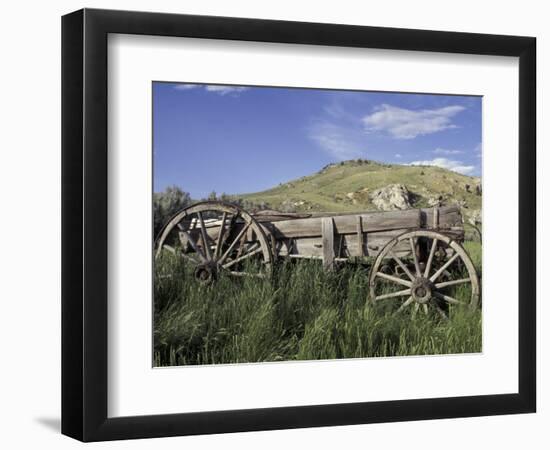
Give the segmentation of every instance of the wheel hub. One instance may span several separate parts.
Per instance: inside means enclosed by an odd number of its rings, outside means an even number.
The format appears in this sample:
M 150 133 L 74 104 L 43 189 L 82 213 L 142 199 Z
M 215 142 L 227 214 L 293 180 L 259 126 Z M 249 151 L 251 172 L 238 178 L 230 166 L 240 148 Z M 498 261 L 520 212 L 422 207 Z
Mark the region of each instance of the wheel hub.
M 211 284 L 217 277 L 217 267 L 215 263 L 206 263 L 198 265 L 195 269 L 194 275 L 197 280 L 203 284 Z
M 432 291 L 434 287 L 432 282 L 428 279 L 423 277 L 419 277 L 412 283 L 411 290 L 414 301 L 423 304 L 427 303 L 432 297 Z

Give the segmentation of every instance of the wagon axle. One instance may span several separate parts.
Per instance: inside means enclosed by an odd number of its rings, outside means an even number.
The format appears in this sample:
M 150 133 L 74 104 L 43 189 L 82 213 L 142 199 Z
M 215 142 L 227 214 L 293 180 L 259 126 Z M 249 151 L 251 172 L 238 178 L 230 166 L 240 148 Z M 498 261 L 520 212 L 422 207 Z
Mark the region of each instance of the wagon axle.
M 218 276 L 218 265 L 212 261 L 207 263 L 198 265 L 194 271 L 194 275 L 197 280 L 198 281 L 206 285 L 210 284 L 216 280 Z
M 434 289 L 434 284 L 430 280 L 423 277 L 418 277 L 413 281 L 411 288 L 411 293 L 413 300 L 420 304 L 424 304 L 430 301 L 432 297 L 432 292 Z

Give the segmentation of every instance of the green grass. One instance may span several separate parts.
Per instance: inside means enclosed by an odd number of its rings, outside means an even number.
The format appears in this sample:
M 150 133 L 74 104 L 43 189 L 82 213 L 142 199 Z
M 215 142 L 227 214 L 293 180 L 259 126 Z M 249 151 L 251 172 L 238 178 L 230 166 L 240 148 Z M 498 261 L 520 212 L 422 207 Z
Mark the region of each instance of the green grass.
M 289 201 L 297 211 L 323 211 L 344 212 L 376 210 L 369 197 L 376 189 L 395 183 L 404 184 L 413 195 L 413 207 L 427 207 L 429 197 L 443 196 L 445 204 L 465 202 L 469 211 L 481 208 L 481 195 L 476 195 L 474 186 L 480 180 L 435 166 L 418 166 L 394 165 L 363 160 L 351 160 L 344 162 L 330 165 L 316 173 L 293 180 L 265 191 L 235 196 L 255 203 L 265 202 L 273 209 L 283 209 Z M 347 194 L 354 194 L 354 200 L 348 197 Z
M 414 318 L 409 314 L 394 315 L 387 303 L 374 305 L 368 301 L 368 271 L 365 267 L 348 265 L 334 273 L 324 272 L 317 261 L 286 262 L 278 266 L 272 280 L 220 278 L 211 286 L 199 285 L 181 261 L 166 259 L 157 263 L 157 273 L 171 273 L 170 277 L 157 276 L 155 283 L 154 332 L 154 362 L 157 366 L 348 358 L 481 352 L 481 309 L 450 308 L 448 322 L 418 313 Z M 465 245 L 479 271 L 481 263 L 481 247 L 479 243 L 472 242 Z

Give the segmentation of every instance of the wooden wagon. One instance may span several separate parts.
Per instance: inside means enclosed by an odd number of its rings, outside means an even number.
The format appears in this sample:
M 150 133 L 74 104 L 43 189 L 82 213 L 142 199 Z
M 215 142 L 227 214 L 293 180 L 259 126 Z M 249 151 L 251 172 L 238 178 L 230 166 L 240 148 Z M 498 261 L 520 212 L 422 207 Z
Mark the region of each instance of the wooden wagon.
M 343 263 L 352 262 L 370 267 L 369 281 L 370 299 L 375 302 L 383 300 L 398 301 L 400 312 L 410 306 L 414 313 L 421 308 L 427 313 L 429 306 L 445 317 L 448 304 L 465 304 L 476 306 L 479 300 L 479 282 L 475 267 L 463 247 L 464 230 L 460 208 L 453 206 L 383 212 L 341 213 L 317 213 L 307 214 L 264 211 L 251 214 L 232 204 L 214 201 L 195 204 L 178 212 L 163 228 L 155 244 L 155 256 L 160 259 L 165 251 L 191 265 L 196 279 L 203 283 L 212 283 L 222 274 L 233 277 L 247 277 L 266 278 L 270 275 L 276 261 L 283 258 L 300 259 L 319 259 L 326 270 L 333 270 Z M 460 297 L 453 294 L 458 288 L 462 290 Z

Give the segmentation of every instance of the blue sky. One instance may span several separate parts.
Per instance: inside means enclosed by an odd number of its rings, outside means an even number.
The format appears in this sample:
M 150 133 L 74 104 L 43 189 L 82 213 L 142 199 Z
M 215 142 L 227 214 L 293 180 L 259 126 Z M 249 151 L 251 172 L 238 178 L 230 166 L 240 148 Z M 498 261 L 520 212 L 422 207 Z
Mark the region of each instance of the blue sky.
M 427 164 L 436 165 L 469 175 L 481 176 L 481 97 L 284 88 L 252 87 L 153 82 L 153 133 L 154 189 L 156 193 L 171 185 L 177 185 L 197 199 L 205 197 L 211 192 L 235 194 L 264 190 L 289 180 L 314 173 L 327 164 L 344 160 L 361 158 L 397 164 Z

